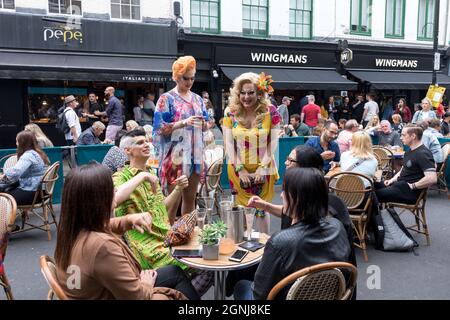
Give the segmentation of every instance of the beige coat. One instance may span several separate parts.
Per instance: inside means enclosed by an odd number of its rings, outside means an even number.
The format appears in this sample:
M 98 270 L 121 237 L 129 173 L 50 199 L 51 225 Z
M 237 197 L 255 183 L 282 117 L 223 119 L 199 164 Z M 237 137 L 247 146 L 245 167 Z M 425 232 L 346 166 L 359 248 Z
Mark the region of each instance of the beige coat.
M 167 288 L 154 288 L 140 280 L 140 266 L 127 246 L 118 236 L 112 233 L 88 232 L 81 232 L 71 252 L 71 256 L 68 271 L 57 268 L 57 277 L 60 285 L 69 299 L 149 300 L 185 299 L 184 295 L 175 290 Z M 132 228 L 127 217 L 111 219 L 110 227 L 114 233 L 121 234 Z

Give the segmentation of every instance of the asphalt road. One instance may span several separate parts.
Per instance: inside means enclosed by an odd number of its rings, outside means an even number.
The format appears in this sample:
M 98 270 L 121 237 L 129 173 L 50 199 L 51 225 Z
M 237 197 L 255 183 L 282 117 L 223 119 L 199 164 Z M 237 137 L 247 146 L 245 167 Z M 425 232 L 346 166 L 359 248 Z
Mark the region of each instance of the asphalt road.
M 416 249 L 416 255 L 410 252 L 404 253 L 379 251 L 369 248 L 369 262 L 364 264 L 359 249 L 357 249 L 358 269 L 358 299 L 368 300 L 415 299 L 450 299 L 450 278 L 448 274 L 448 267 L 450 263 L 450 248 L 448 239 L 450 231 L 450 202 L 447 197 L 430 190 L 426 209 L 432 244 L 427 247 L 425 239 L 422 235 L 414 234 L 415 239 L 419 242 L 420 246 Z M 38 230 L 13 235 L 10 240 L 5 261 L 5 267 L 16 299 L 27 299 L 36 300 L 45 299 L 48 289 L 39 267 L 39 256 L 44 255 L 53 256 L 56 240 L 56 231 L 53 225 L 52 230 L 53 238 L 49 242 L 45 233 Z M 278 218 L 271 218 L 271 233 L 280 229 L 280 223 Z M 204 297 L 204 299 L 213 299 L 213 293 L 211 289 Z M 280 203 L 279 191 L 274 199 L 274 203 Z M 408 221 L 411 217 L 403 215 L 403 220 Z M 0 293 L 0 299 L 5 299 L 4 295 Z M 60 206 L 56 206 L 57 212 Z

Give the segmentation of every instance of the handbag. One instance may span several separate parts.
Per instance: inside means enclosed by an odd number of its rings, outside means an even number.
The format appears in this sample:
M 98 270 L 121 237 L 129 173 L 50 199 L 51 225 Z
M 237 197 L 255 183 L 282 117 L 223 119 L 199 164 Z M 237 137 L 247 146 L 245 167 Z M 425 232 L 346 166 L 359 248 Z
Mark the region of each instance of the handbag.
M 397 213 L 393 208 L 388 208 L 380 211 L 380 213 L 374 217 L 376 226 L 375 235 L 376 244 L 375 245 L 376 249 L 386 251 L 407 251 L 419 246 L 417 243 L 404 225 Z
M 6 179 L 4 179 L 0 181 L 0 192 L 9 192 L 19 187 L 19 181 L 10 181 Z
M 185 244 L 191 239 L 196 223 L 196 219 L 197 211 L 195 210 L 188 214 L 183 215 L 181 218 L 176 221 L 168 232 L 164 240 L 164 247 L 170 247 L 177 246 Z
M 263 182 L 257 183 L 255 183 L 255 179 L 254 175 L 250 174 L 248 177 L 250 181 L 250 189 L 252 187 L 253 187 L 257 186 L 262 185 L 266 182 L 265 181 L 264 179 Z M 246 189 L 249 188 L 249 187 L 245 188 L 242 180 L 240 180 L 240 186 L 242 189 Z

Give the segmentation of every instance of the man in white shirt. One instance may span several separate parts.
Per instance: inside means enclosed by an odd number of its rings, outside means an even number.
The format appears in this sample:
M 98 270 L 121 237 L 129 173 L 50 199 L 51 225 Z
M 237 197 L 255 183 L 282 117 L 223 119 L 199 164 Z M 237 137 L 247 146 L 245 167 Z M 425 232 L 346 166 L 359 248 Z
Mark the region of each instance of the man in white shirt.
M 371 119 L 374 115 L 378 115 L 379 111 L 379 107 L 377 103 L 374 100 L 375 95 L 371 93 L 366 95 L 366 99 L 369 101 L 364 105 L 364 111 L 362 119 L 363 119 L 363 127 L 366 127 L 367 124 Z
M 64 101 L 66 108 L 64 109 L 66 121 L 69 128 L 71 128 L 69 132 L 65 134 L 65 138 L 67 142 L 67 145 L 74 145 L 77 141 L 82 132 L 80 123 L 79 118 L 74 109 L 78 106 L 78 103 L 73 95 L 68 95 L 70 96 L 65 97 Z

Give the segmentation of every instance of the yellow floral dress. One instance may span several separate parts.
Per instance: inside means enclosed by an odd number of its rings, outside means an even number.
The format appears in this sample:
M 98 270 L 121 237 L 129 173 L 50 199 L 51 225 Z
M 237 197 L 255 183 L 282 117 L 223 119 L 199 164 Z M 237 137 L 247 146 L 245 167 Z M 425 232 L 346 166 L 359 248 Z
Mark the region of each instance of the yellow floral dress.
M 233 113 L 228 110 L 225 113 L 223 124 L 224 132 L 228 137 L 232 138 L 232 142 L 227 143 L 226 150 L 228 157 L 232 157 L 232 153 L 237 153 L 238 157 L 241 161 L 243 166 L 249 174 L 254 174 L 261 164 L 261 156 L 266 152 L 268 145 L 271 140 L 271 130 L 276 128 L 280 125 L 281 118 L 278 112 L 274 106 L 270 106 L 270 110 L 264 115 L 260 125 L 249 129 L 239 124 Z M 250 198 L 255 195 L 266 201 L 271 201 L 274 195 L 274 186 L 279 177 L 273 154 L 275 150 L 273 145 L 272 148 L 272 161 L 267 169 L 270 174 L 266 175 L 264 184 L 254 185 L 245 189 L 241 187 L 239 176 L 239 172 L 236 172 L 236 163 L 229 161 L 227 169 L 230 186 L 237 193 L 236 200 L 237 204 L 246 206 Z M 265 216 L 264 211 L 258 209 L 257 216 Z

